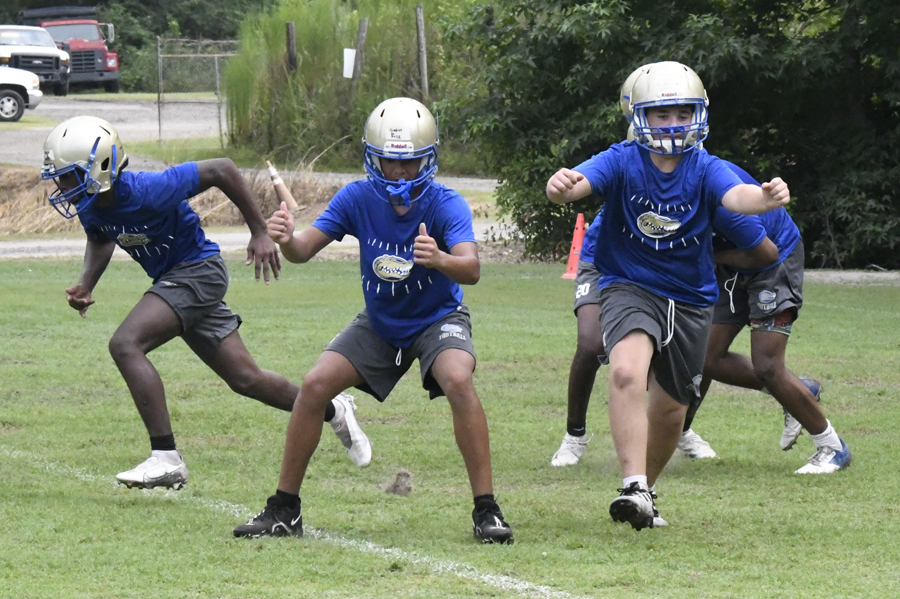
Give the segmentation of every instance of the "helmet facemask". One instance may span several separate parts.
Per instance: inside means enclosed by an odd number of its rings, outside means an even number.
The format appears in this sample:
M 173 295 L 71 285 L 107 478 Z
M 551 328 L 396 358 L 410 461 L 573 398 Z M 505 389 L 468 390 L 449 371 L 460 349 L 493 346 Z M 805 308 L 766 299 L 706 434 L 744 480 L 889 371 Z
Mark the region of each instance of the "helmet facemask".
M 50 134 L 44 144 L 44 156 L 41 179 L 55 181 L 57 188 L 48 198 L 52 206 L 63 216 L 68 219 L 72 218 L 94 201 L 98 195 L 111 189 L 114 182 L 127 163 L 127 157 L 122 148 L 116 131 L 107 121 L 94 117 L 75 117 L 57 126 Z M 61 186 L 60 178 L 70 174 L 77 178 L 77 186 Z
M 379 197 L 392 205 L 409 207 L 422 196 L 421 192 L 413 198 L 414 191 L 431 183 L 437 173 L 437 147 L 439 143 L 437 122 L 425 106 L 415 100 L 407 98 L 394 98 L 381 103 L 372 113 L 367 121 L 363 138 L 364 152 L 364 163 L 370 185 Z M 382 167 L 381 158 L 401 160 L 419 159 L 419 167 L 416 177 L 411 180 L 392 181 L 385 176 Z
M 651 64 L 636 80 L 632 92 L 631 103 L 635 136 L 637 143 L 651 152 L 670 155 L 679 155 L 699 147 L 708 135 L 708 99 L 702 83 L 696 73 L 684 65 L 672 62 Z M 670 107 L 676 111 L 681 107 L 689 107 L 692 111 L 691 121 L 687 124 L 661 127 L 651 127 L 647 117 L 647 110 L 658 107 Z

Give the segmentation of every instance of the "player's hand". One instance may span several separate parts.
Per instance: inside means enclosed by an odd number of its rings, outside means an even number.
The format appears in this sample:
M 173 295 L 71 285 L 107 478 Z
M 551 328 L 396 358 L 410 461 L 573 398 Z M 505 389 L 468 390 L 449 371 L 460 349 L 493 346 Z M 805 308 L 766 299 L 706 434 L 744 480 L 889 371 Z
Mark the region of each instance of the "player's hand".
M 769 182 L 761 184 L 761 187 L 766 205 L 771 209 L 787 205 L 790 201 L 790 193 L 787 184 L 780 178 L 776 177 Z
M 86 318 L 86 313 L 89 307 L 96 302 L 91 298 L 91 292 L 83 285 L 79 283 L 72 287 L 65 289 L 68 305 L 78 311 L 82 318 Z
M 251 232 L 251 239 L 247 249 L 247 257 L 246 266 L 255 262 L 255 278 L 258 282 L 262 271 L 264 283 L 269 284 L 270 280 L 270 270 L 275 279 L 279 279 L 280 269 L 280 257 L 277 245 L 268 233 L 268 224 L 267 226 L 267 233 Z
M 552 201 L 556 201 L 561 198 L 568 192 L 572 190 L 576 184 L 585 178 L 582 174 L 566 168 L 563 168 L 558 171 L 548 180 L 546 188 L 546 196 Z
M 275 211 L 271 217 L 267 220 L 267 228 L 268 236 L 276 243 L 280 245 L 289 243 L 293 236 L 295 224 L 293 216 L 288 209 L 285 202 L 281 202 L 279 210 Z
M 443 253 L 438 247 L 435 239 L 428 235 L 426 225 L 420 222 L 419 229 L 419 235 L 415 238 L 414 245 L 414 263 L 422 265 L 431 268 L 438 268 Z

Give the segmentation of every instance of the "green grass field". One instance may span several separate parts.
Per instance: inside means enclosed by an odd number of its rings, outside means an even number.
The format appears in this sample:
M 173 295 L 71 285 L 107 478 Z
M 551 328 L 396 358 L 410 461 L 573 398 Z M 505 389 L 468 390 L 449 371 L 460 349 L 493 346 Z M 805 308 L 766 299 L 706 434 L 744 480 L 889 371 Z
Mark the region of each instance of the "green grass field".
M 66 305 L 63 289 L 77 280 L 81 261 L 0 261 L 0 519 L 0 598 L 66 598 L 533 597 L 541 598 L 890 597 L 900 594 L 897 452 L 900 415 L 900 287 L 848 287 L 807 284 L 805 307 L 788 349 L 789 366 L 824 382 L 823 407 L 855 455 L 849 470 L 821 477 L 792 475 L 814 450 L 807 434 L 791 452 L 780 452 L 781 410 L 767 395 L 714 385 L 693 427 L 717 449 L 720 459 L 691 462 L 676 456 L 657 485 L 660 508 L 670 527 L 639 532 L 610 520 L 607 509 L 621 483 L 606 416 L 606 371 L 601 369 L 588 417 L 593 440 L 581 464 L 564 470 L 548 464 L 564 433 L 566 380 L 575 340 L 571 281 L 561 280 L 562 265 L 484 265 L 481 283 L 466 290 L 479 358 L 476 382 L 490 422 L 496 494 L 517 538 L 513 546 L 480 546 L 471 538 L 471 496 L 445 400 L 429 401 L 411 372 L 384 405 L 357 391 L 358 418 L 375 445 L 373 462 L 366 470 L 355 468 L 327 426 L 302 489 L 306 538 L 234 540 L 231 529 L 259 511 L 276 486 L 287 415 L 235 395 L 177 340 L 151 354 L 164 379 L 176 437 L 192 475 L 184 491 L 139 491 L 117 486 L 113 476 L 147 458 L 150 443 L 106 347 L 109 336 L 150 283 L 137 264 L 114 260 L 94 294 L 97 301 L 84 321 Z M 323 261 L 286 268 L 280 281 L 268 286 L 253 281 L 251 269 L 231 259 L 232 285 L 226 300 L 245 319 L 241 334 L 259 363 L 299 381 L 323 347 L 362 306 L 356 263 Z M 401 467 L 411 471 L 414 491 L 404 498 L 380 489 Z M 736 344 L 746 350 L 746 333 Z

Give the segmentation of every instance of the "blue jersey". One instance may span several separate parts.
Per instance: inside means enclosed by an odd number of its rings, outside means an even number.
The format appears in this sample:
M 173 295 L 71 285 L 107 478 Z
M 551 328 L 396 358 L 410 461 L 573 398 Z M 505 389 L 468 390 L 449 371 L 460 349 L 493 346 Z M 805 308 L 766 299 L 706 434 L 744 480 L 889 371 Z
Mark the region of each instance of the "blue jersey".
M 714 220 L 714 230 L 741 250 L 753 248 L 763 240 L 763 236 L 767 236 L 775 245 L 779 252 L 779 258 L 775 263 L 760 269 L 754 270 L 734 269 L 739 272 L 746 273 L 761 272 L 775 267 L 787 258 L 801 240 L 799 230 L 783 206 L 762 214 L 751 216 L 731 212 L 723 208 L 717 211 Z M 743 182 L 759 186 L 758 182 L 744 170 L 729 162 L 725 163 L 736 173 Z
M 594 251 L 602 218 L 602 211 L 588 227 L 583 238 L 582 245 L 579 255 L 579 259 L 588 262 L 593 262 Z
M 159 172 L 122 172 L 114 182 L 114 204 L 108 208 L 100 207 L 96 200 L 77 214 L 89 239 L 101 242 L 112 240 L 142 266 L 154 283 L 177 264 L 195 262 L 219 253 L 219 246 L 206 238 L 198 216 L 186 201 L 199 192 L 199 173 L 196 163 L 190 162 Z
M 727 192 L 742 182 L 723 161 L 700 149 L 685 154 L 672 173 L 664 173 L 654 166 L 648 152 L 633 142 L 621 142 L 592 157 L 574 169 L 586 177 L 594 193 L 606 199 L 594 254 L 594 262 L 601 274 L 600 289 L 616 281 L 630 281 L 666 298 L 696 305 L 710 305 L 717 299 L 717 291 L 712 254 L 712 224 L 714 212 Z
M 419 223 L 425 223 L 428 235 L 436 240 L 439 249 L 448 253 L 453 246 L 462 242 L 475 242 L 471 212 L 465 200 L 456 192 L 436 183 L 431 184 L 405 215 L 399 216 L 390 205 L 375 194 L 367 181 L 357 181 L 347 185 L 336 194 L 325 211 L 313 224 L 327 236 L 340 241 L 347 233 L 359 239 L 362 287 L 369 318 L 376 333 L 390 345 L 400 348 L 408 348 L 423 330 L 460 306 L 463 296 L 461 287 L 440 271 L 413 263 L 414 242 L 419 233 Z

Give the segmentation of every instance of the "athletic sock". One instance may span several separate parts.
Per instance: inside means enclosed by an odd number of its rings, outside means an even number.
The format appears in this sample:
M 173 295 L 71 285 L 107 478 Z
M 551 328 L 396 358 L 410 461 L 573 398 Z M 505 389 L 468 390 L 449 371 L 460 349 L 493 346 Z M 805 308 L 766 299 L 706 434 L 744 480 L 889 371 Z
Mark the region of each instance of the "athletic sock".
M 177 449 L 174 438 L 174 434 L 165 435 L 156 437 L 150 437 L 151 451 L 172 451 Z
M 327 404 L 325 412 L 324 421 L 326 422 L 330 422 L 334 419 L 337 414 L 336 406 L 336 402 L 332 400 Z M 341 416 L 343 416 L 343 406 L 341 406 L 342 410 Z
M 582 423 L 579 427 L 571 424 L 567 424 L 567 434 L 574 437 L 583 437 L 586 433 L 586 424 Z
M 635 475 L 623 479 L 623 487 L 626 488 L 633 483 L 637 482 L 639 487 L 643 489 L 648 489 L 648 484 L 646 475 Z
M 474 497 L 474 506 L 476 511 L 482 511 L 490 509 L 496 502 L 493 494 L 487 494 L 483 495 Z
M 297 494 L 291 494 L 280 490 L 280 489 L 276 491 L 275 496 L 281 504 L 283 506 L 289 509 L 293 509 L 302 502 Z
M 811 436 L 817 448 L 829 447 L 839 452 L 842 448 L 840 439 L 831 424 L 830 421 L 826 420 L 827 425 L 826 429 L 822 433 Z

